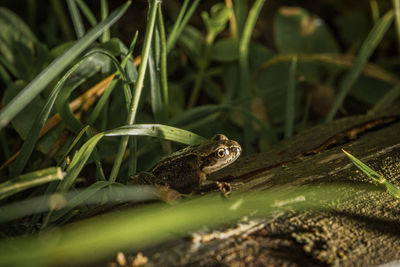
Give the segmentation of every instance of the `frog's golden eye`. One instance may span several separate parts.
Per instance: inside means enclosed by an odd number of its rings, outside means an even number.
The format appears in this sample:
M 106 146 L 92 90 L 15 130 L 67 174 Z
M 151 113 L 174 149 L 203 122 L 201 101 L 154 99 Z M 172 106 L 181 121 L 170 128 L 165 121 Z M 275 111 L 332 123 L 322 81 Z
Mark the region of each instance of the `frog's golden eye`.
M 219 158 L 223 158 L 225 155 L 225 149 L 223 148 L 219 148 L 216 152 L 216 153 Z

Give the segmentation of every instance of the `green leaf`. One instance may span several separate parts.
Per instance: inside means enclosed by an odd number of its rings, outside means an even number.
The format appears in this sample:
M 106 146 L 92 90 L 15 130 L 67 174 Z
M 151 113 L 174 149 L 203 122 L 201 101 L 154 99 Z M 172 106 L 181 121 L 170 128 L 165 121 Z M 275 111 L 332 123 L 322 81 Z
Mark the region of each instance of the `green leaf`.
M 9 71 L 15 76 L 20 79 L 25 79 L 31 76 L 30 73 L 35 72 L 31 70 L 35 52 L 36 53 L 40 51 L 34 51 L 40 47 L 39 42 L 36 37 L 31 31 L 24 21 L 11 11 L 3 7 L 0 7 L 0 55 L 3 60 L 0 60 Z
M 239 47 L 238 40 L 231 38 L 225 38 L 217 41 L 211 48 L 211 59 L 214 60 L 222 62 L 226 62 L 233 61 L 237 60 L 238 58 Z
M 108 28 L 120 18 L 127 9 L 131 2 L 128 1 L 115 11 L 106 19 L 100 23 L 86 34 L 84 37 L 79 40 L 61 56 L 56 59 L 33 80 L 6 106 L 0 111 L 0 130 L 6 125 L 29 103 L 42 91 L 43 91 L 50 82 L 58 75 L 90 45 L 102 32 Z

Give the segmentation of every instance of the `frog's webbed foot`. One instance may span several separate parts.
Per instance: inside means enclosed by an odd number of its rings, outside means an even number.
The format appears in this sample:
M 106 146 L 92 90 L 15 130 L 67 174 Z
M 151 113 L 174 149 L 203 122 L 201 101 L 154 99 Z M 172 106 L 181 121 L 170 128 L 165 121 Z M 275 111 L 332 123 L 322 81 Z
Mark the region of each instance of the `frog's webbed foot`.
M 195 193 L 204 193 L 212 191 L 218 191 L 225 197 L 227 197 L 232 191 L 232 187 L 229 183 L 216 181 L 207 181 L 202 184 L 196 189 Z

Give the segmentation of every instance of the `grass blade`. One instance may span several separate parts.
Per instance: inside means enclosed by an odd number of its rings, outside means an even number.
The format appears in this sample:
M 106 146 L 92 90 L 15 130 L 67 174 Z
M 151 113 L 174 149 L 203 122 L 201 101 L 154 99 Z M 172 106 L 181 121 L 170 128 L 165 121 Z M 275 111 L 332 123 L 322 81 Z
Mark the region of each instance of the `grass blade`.
M 134 123 L 136 116 L 138 108 L 139 101 L 143 87 L 144 80 L 148 62 L 151 47 L 151 43 L 154 30 L 157 11 L 158 6 L 162 3 L 157 0 L 153 1 L 150 1 L 150 8 L 144 41 L 141 56 L 141 63 L 139 67 L 138 79 L 135 85 L 135 89 L 128 113 L 126 124 L 130 125 Z M 128 137 L 122 137 L 120 144 L 110 175 L 109 180 L 112 182 L 114 182 L 118 174 L 125 152 L 128 142 Z
M 75 31 L 76 35 L 78 39 L 82 37 L 85 33 L 85 32 L 81 16 L 77 7 L 75 0 L 66 0 L 67 4 L 71 17 L 72 21 Z
M 342 104 L 351 87 L 361 73 L 365 65 L 372 54 L 384 36 L 387 31 L 393 20 L 394 15 L 392 10 L 386 13 L 375 25 L 371 31 L 362 45 L 358 54 L 353 68 L 349 72 L 344 79 L 337 96 L 326 118 L 326 122 L 332 121 L 337 111 Z
M 294 189 L 284 189 L 257 193 L 253 192 L 249 194 L 237 194 L 226 201 L 222 201 L 219 196 L 204 196 L 168 207 L 160 203 L 115 213 L 108 214 L 60 228 L 56 232 L 52 231 L 39 233 L 40 235 L 18 237 L 11 240 L 0 241 L 0 266 L 21 266 L 28 262 L 33 265 L 40 266 L 67 265 L 83 265 L 114 257 L 116 251 L 125 250 L 129 251 L 140 250 L 153 245 L 187 235 L 189 231 L 197 229 L 205 225 L 211 227 L 239 219 L 252 213 L 257 210 L 257 216 L 267 218 L 279 211 L 290 209 L 299 210 L 306 209 L 323 210 L 333 206 L 325 204 L 338 199 L 343 199 L 346 194 L 353 186 L 343 186 L 344 190 L 337 190 L 337 185 Z
M 64 192 L 68 190 L 71 186 L 86 163 L 97 144 L 104 136 L 150 136 L 178 142 L 190 145 L 193 144 L 198 143 L 205 140 L 205 138 L 185 130 L 169 126 L 157 124 L 137 124 L 135 125 L 130 125 L 124 126 L 98 134 L 89 139 L 78 151 L 73 158 L 67 170 L 67 174 L 58 187 L 58 191 Z
M 285 125 L 284 130 L 284 134 L 285 138 L 290 138 L 293 134 L 295 117 L 296 97 L 296 83 L 297 61 L 297 57 L 294 57 L 292 60 L 289 72 L 289 76 L 287 92 L 286 103 Z
M 126 3 L 116 10 L 105 20 L 100 23 L 79 40 L 63 54 L 55 60 L 49 65 L 37 76 L 15 97 L 0 111 L 0 130 L 5 126 L 34 98 L 57 76 L 91 44 L 102 32 L 108 28 L 122 16 L 132 2 L 128 1 Z
M 373 180 L 379 184 L 382 184 L 388 192 L 397 198 L 400 198 L 400 190 L 395 186 L 388 181 L 381 175 L 356 158 L 349 153 L 343 149 L 341 150 L 349 157 L 353 164 L 365 174 Z
M 51 167 L 50 168 L 28 173 L 17 177 L 1 184 L 0 185 L 0 200 L 19 192 L 39 185 L 63 179 L 64 175 L 60 167 Z

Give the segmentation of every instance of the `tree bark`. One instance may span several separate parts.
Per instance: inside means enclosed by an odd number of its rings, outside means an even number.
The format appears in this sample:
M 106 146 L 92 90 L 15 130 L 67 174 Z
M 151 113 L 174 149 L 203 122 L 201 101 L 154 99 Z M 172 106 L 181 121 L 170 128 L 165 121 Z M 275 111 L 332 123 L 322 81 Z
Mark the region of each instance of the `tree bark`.
M 338 199 L 334 210 L 279 214 L 273 218 L 244 222 L 218 229 L 218 232 L 210 230 L 205 233 L 197 233 L 197 241 L 187 238 L 173 241 L 142 251 L 149 264 L 156 266 L 173 266 L 177 265 L 198 266 L 220 265 L 239 266 L 279 265 L 296 266 L 372 266 L 400 260 L 400 238 L 399 201 L 378 186 L 373 186 L 374 190 L 364 190 L 363 184 L 375 184 L 367 176 L 359 172 L 341 150 L 346 150 L 381 174 L 392 183 L 399 184 L 400 132 L 400 113 L 396 111 L 376 116 L 359 116 L 343 119 L 308 130 L 282 143 L 271 151 L 241 158 L 230 167 L 217 173 L 211 179 L 220 180 L 231 183 L 234 191 L 268 190 L 286 185 L 292 188 L 304 185 L 343 184 L 361 185 L 346 189 L 347 198 Z

